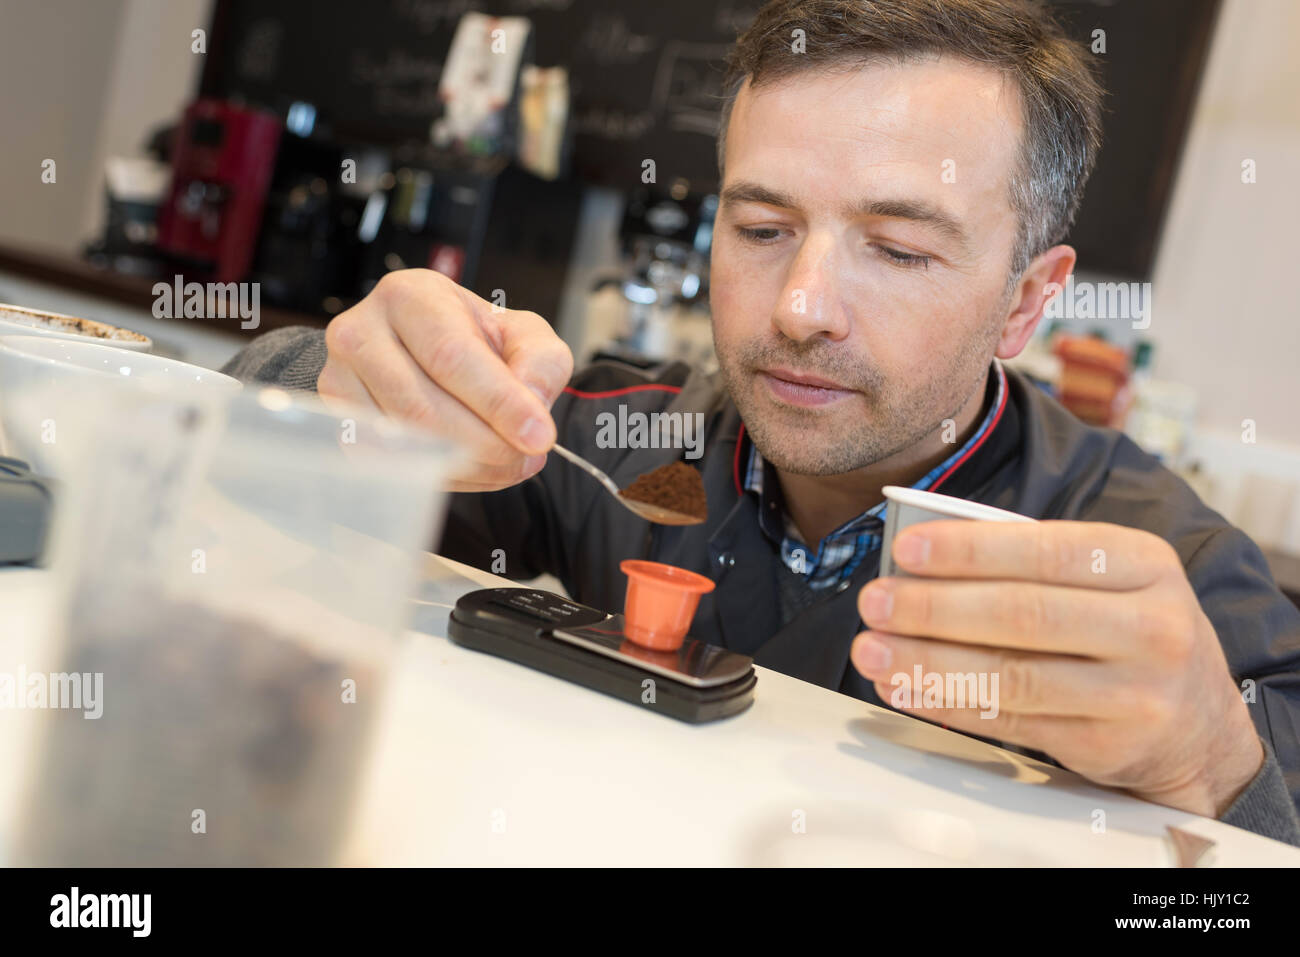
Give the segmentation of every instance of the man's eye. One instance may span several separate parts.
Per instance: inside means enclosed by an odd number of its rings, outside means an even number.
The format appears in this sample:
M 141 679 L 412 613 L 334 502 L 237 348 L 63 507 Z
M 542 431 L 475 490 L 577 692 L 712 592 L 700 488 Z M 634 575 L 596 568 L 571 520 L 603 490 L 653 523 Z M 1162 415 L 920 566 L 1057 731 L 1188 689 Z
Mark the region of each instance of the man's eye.
M 889 260 L 902 266 L 915 267 L 927 267 L 932 257 L 923 255 L 910 254 L 884 246 L 876 246 Z
M 769 243 L 778 236 L 780 230 L 770 227 L 752 228 L 736 227 L 736 231 L 742 240 L 751 243 L 760 245 Z

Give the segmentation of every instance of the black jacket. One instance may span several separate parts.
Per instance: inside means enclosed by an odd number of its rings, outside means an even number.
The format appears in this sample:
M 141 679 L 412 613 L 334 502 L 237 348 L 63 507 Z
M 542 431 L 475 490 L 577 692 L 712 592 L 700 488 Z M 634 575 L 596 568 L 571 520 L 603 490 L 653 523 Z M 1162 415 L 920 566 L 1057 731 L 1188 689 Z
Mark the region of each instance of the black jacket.
M 755 497 L 740 490 L 749 447 L 738 412 L 718 378 L 676 362 L 648 371 L 606 361 L 580 371 L 552 407 L 561 443 L 592 461 L 623 488 L 638 476 L 683 456 L 680 449 L 599 447 L 597 416 L 603 412 L 701 412 L 704 417 L 704 451 L 699 461 L 710 511 L 706 524 L 686 527 L 653 526 L 621 507 L 589 477 L 556 455 L 534 478 L 504 491 L 453 495 L 439 553 L 522 581 L 547 572 L 559 578 L 574 599 L 604 610 L 622 610 L 626 579 L 617 567 L 624 558 L 654 559 L 705 574 L 716 582 L 715 591 L 703 597 L 690 631 L 694 637 L 753 656 L 757 664 L 889 708 L 849 663 L 850 642 L 864 627 L 855 608 L 859 589 L 878 574 L 879 552 L 862 561 L 851 582 L 813 604 L 781 628 L 776 579 L 780 556 L 760 530 Z M 1117 430 L 1088 426 L 1013 370 L 1007 368 L 1008 394 L 1004 408 L 981 443 L 937 491 L 1039 518 L 1102 521 L 1148 530 L 1174 545 L 1206 615 L 1216 629 L 1234 680 L 1255 682 L 1255 700 L 1248 707 L 1266 750 L 1265 766 L 1221 820 L 1300 847 L 1300 613 L 1276 587 L 1261 551 L 1245 534 L 1202 503 L 1188 485 Z M 242 378 L 311 387 L 324 361 L 323 334 L 314 330 L 282 330 L 258 339 L 224 369 Z

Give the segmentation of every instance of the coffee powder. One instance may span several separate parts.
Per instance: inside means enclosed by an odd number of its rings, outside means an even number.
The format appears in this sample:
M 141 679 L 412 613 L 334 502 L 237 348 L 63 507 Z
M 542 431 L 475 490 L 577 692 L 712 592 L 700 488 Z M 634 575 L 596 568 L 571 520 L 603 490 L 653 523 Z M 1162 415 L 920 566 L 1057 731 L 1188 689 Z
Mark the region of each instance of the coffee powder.
M 631 500 L 643 502 L 701 519 L 707 518 L 707 502 L 700 472 L 681 461 L 676 461 L 638 477 L 631 485 L 621 491 L 620 495 Z
M 92 320 L 44 313 L 13 311 L 0 307 L 0 319 L 36 329 L 77 334 L 95 338 L 121 341 L 146 342 L 147 337 L 131 331 Z

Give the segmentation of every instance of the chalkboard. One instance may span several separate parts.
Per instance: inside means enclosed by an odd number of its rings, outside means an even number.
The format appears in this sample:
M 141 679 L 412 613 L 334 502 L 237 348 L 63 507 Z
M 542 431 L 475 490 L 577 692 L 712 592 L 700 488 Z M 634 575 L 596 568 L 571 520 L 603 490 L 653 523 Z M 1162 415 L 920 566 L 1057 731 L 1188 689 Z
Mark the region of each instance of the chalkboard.
M 1181 155 L 1220 6 L 1219 0 L 1054 0 L 1055 13 L 1069 35 L 1092 49 L 1105 39 L 1104 52 L 1094 53 L 1105 90 L 1103 147 L 1068 242 L 1079 251 L 1079 269 L 1131 279 L 1149 280 Z
M 382 144 L 428 139 L 430 122 L 439 114 L 438 81 L 459 17 L 469 11 L 530 18 L 534 28 L 534 62 L 541 66 L 563 65 L 569 70 L 572 96 L 573 174 L 581 180 L 628 188 L 639 184 L 643 159 L 654 158 L 660 183 L 685 177 L 694 193 L 717 189 L 716 137 L 724 59 L 735 38 L 752 20 L 762 0 L 411 0 L 347 4 L 304 0 L 217 0 L 210 56 L 203 80 L 204 95 L 234 97 L 282 111 L 295 99 L 315 105 L 318 119 L 340 137 Z
M 294 98 L 311 102 L 340 136 L 382 144 L 428 139 L 431 120 L 439 113 L 437 82 L 458 20 L 465 11 L 528 16 L 534 23 L 534 63 L 568 67 L 574 100 L 572 173 L 581 181 L 627 189 L 639 185 L 642 160 L 654 158 L 660 185 L 685 177 L 693 194 L 717 190 L 716 135 L 724 58 L 737 35 L 753 20 L 762 0 L 381 0 L 355 4 L 317 0 L 216 0 L 210 58 L 204 72 L 203 93 L 215 96 L 235 95 L 283 111 Z M 1091 46 L 1099 29 L 1106 33 L 1106 51 L 1096 54 L 1106 88 L 1105 143 L 1069 241 L 1080 251 L 1080 269 L 1148 279 L 1220 0 L 1051 0 L 1071 37 Z

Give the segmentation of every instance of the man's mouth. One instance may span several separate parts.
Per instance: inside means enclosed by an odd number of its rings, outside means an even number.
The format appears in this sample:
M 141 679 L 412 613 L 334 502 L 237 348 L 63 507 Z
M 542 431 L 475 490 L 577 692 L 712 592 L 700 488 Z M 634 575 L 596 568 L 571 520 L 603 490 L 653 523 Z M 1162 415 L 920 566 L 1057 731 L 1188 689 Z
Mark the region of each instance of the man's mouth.
M 778 400 L 788 404 L 806 407 L 823 406 L 847 398 L 856 391 L 828 379 L 783 368 L 758 370 L 758 376 L 768 391 Z

